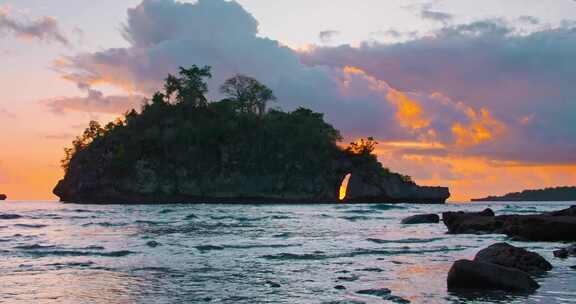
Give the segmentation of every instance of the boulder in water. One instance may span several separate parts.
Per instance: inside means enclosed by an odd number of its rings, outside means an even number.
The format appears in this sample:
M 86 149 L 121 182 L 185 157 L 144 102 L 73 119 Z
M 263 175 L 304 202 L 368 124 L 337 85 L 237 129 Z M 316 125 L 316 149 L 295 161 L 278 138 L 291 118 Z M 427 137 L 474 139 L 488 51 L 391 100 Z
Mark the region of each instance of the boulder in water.
M 418 214 L 420 215 L 415 215 L 405 218 L 400 222 L 403 224 L 414 224 L 433 223 L 439 223 L 440 221 L 440 217 L 436 214 Z
M 544 272 L 552 269 L 552 265 L 537 253 L 531 252 L 525 249 L 513 246 L 507 243 L 496 243 L 478 252 L 473 261 L 495 264 L 511 268 L 514 268 L 531 274 Z
M 533 291 L 539 288 L 539 284 L 531 278 L 528 273 L 515 269 L 502 266 L 495 264 L 476 261 L 464 260 L 460 260 L 455 262 L 449 272 L 447 282 L 449 291 L 466 290 L 499 290 L 519 292 L 528 292 Z
M 151 240 L 153 241 L 149 241 L 145 244 L 148 246 L 154 248 L 160 245 L 161 244 L 156 241 Z
M 8 197 L 4 194 L 0 194 L 0 200 L 6 200 L 7 198 Z
M 576 244 L 572 245 L 558 250 L 555 250 L 553 253 L 555 257 L 562 258 L 567 258 L 570 256 L 576 256 Z
M 449 233 L 454 234 L 469 233 L 490 232 L 494 230 L 494 219 L 495 215 L 492 209 L 488 208 L 480 212 L 445 212 L 442 217 L 445 225 L 447 226 Z

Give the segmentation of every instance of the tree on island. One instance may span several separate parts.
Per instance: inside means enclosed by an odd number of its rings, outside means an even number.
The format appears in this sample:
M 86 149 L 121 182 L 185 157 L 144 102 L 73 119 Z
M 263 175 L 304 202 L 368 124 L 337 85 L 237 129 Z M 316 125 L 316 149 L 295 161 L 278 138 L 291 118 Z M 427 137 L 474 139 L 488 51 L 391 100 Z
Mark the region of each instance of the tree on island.
M 379 143 L 373 139 L 375 138 L 371 137 L 367 137 L 366 139 L 362 138 L 359 141 L 353 142 L 352 141 L 346 149 L 346 151 L 356 154 L 363 155 L 370 155 L 375 149 L 377 144 Z
M 195 107 L 206 106 L 208 102 L 205 96 L 204 96 L 208 91 L 207 85 L 204 79 L 212 77 L 211 71 L 211 67 L 205 66 L 201 68 L 195 65 L 188 69 L 180 67 L 179 77 L 169 74 L 165 81 L 165 95 L 157 93 L 154 98 L 161 98 L 165 97 L 170 100 L 174 94 L 175 103 L 188 103 Z
M 229 99 L 233 100 L 238 110 L 245 113 L 251 112 L 252 113 L 256 113 L 260 116 L 265 115 L 267 102 L 277 100 L 271 89 L 262 84 L 257 80 L 251 77 L 239 74 L 225 81 L 225 83 L 221 86 L 220 91 L 221 93 L 226 95 Z

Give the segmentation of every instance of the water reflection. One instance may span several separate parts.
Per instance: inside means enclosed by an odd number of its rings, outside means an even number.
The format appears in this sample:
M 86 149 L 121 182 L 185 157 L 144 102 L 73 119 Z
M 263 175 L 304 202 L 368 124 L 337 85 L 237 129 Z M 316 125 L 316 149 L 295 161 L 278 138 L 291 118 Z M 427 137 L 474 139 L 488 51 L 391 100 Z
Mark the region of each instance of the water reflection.
M 146 288 L 145 282 L 141 279 L 117 272 L 106 270 L 71 270 L 67 269 L 48 271 L 33 269 L 0 274 L 0 280 L 2 284 L 2 291 L 0 301 L 4 300 L 8 303 L 55 303 L 66 304 L 89 303 L 136 303 Z

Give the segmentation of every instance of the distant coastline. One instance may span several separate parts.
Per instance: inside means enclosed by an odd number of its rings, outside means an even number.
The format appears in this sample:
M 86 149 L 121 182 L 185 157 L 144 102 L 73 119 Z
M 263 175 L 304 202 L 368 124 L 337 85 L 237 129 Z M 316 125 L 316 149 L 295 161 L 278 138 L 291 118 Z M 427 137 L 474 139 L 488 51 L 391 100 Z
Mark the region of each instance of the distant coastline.
M 568 186 L 564 187 L 558 187 L 541 189 L 529 190 L 525 190 L 521 192 L 508 193 L 502 196 L 489 196 L 484 198 L 472 199 L 471 202 L 492 201 L 576 201 L 576 187 L 572 186 Z

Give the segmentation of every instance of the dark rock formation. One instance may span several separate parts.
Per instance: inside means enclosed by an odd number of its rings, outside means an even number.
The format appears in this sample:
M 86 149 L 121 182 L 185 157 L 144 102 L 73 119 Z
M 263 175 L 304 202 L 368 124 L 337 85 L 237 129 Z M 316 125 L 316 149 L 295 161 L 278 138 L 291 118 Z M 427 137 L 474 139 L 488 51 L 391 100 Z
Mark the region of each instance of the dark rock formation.
M 561 249 L 553 251 L 554 256 L 560 258 L 567 258 L 571 256 L 576 257 L 576 244 Z
M 522 248 L 516 247 L 506 243 L 496 243 L 478 252 L 473 261 L 496 264 L 504 267 L 514 268 L 529 273 L 534 274 L 541 273 L 552 269 L 552 265 L 540 255 L 536 253 L 528 251 Z
M 515 269 L 501 266 L 496 264 L 474 261 L 464 260 L 460 260 L 455 262 L 449 272 L 447 280 L 449 291 L 455 291 L 465 289 L 488 290 L 501 290 L 519 292 L 529 292 L 539 288 L 539 284 L 531 278 L 528 273 Z
M 419 215 L 415 215 L 405 218 L 400 222 L 403 224 L 413 224 L 432 223 L 439 223 L 440 221 L 440 217 L 436 214 L 421 214 Z
M 0 194 L 0 202 L 2 200 L 6 200 L 7 198 L 8 197 L 4 194 Z
M 474 233 L 479 233 L 484 232 L 488 233 L 494 230 L 493 223 L 494 225 L 494 212 L 488 208 L 481 212 L 444 212 L 441 218 L 451 234 Z
M 452 234 L 477 234 L 488 233 L 505 234 L 516 239 L 530 241 L 576 241 L 576 214 L 576 205 L 567 209 L 555 212 L 546 213 L 531 215 L 509 215 L 495 216 L 492 210 L 487 209 L 480 213 L 450 212 L 443 213 L 443 220 L 448 229 L 448 232 Z
M 149 241 L 145 244 L 148 246 L 154 248 L 160 246 L 160 245 L 161 244 L 156 241 Z
M 477 199 L 472 199 L 472 201 L 576 201 L 576 187 L 557 187 L 555 188 L 550 188 L 534 190 L 525 190 L 521 192 L 509 193 L 505 195 L 501 196 L 491 196 L 483 198 Z

